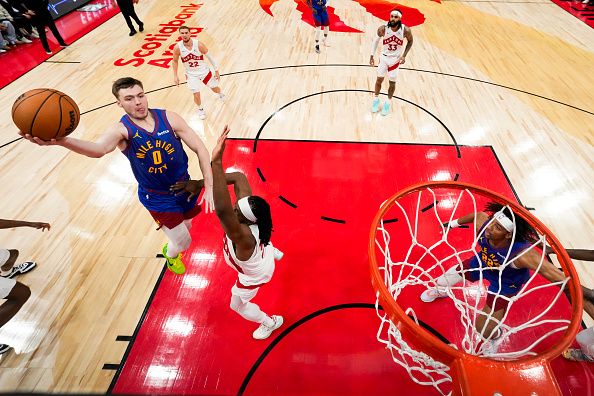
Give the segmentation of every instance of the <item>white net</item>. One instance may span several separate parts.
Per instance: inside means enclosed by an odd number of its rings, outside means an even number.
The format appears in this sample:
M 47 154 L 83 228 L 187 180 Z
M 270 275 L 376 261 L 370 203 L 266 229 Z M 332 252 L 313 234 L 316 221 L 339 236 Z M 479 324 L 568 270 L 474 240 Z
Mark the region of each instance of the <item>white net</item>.
M 498 250 L 486 249 L 484 244 L 491 240 L 486 233 L 493 232 L 496 213 L 488 217 L 482 214 L 483 207 L 489 200 L 478 193 L 462 190 L 438 188 L 427 188 L 396 200 L 395 204 L 382 218 L 376 230 L 377 264 L 392 298 L 417 324 L 434 329 L 453 347 L 468 354 L 499 360 L 510 360 L 537 354 L 550 347 L 561 337 L 571 322 L 570 304 L 563 294 L 568 287 L 569 278 L 562 277 L 553 283 L 540 275 L 544 267 L 550 271 L 552 265 L 547 261 L 545 253 L 546 236 L 536 233 L 530 241 L 520 239 L 525 235 L 518 224 L 523 221 L 505 205 L 499 212 L 511 213 L 513 229 L 509 246 Z M 377 312 L 381 322 L 376 338 L 390 350 L 393 361 L 405 369 L 417 384 L 433 386 L 442 396 L 450 393 L 452 379 L 448 365 L 434 359 L 415 344 L 415 339 L 405 339 L 401 331 L 379 307 L 378 299 Z M 446 225 L 453 220 L 474 213 L 474 217 L 467 227 L 450 228 Z M 530 262 L 531 270 L 525 269 L 526 262 Z

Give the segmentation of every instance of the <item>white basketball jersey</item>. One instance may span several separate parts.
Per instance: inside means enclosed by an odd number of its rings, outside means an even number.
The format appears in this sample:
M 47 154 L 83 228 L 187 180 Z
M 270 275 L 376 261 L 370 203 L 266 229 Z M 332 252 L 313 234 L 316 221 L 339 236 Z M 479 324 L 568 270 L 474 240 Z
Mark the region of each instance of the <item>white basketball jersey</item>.
M 260 284 L 268 282 L 271 278 L 275 268 L 273 244 L 269 243 L 266 247 L 262 245 L 259 238 L 259 231 L 257 225 L 250 225 L 249 227 L 252 234 L 256 240 L 256 245 L 252 255 L 247 261 L 242 261 L 237 258 L 234 250 L 232 241 L 225 235 L 223 250 L 226 263 L 237 271 L 239 280 L 242 284 L 247 286 Z
M 190 50 L 187 49 L 182 41 L 178 42 L 178 46 L 180 50 L 180 57 L 183 64 L 185 68 L 187 75 L 195 76 L 199 76 L 205 73 L 204 72 L 209 70 L 209 66 L 204 59 L 204 55 L 200 52 L 198 44 L 198 40 L 192 40 L 192 49 Z
M 395 32 L 388 26 L 386 24 L 384 35 L 382 39 L 383 45 L 381 53 L 386 56 L 393 57 L 400 57 L 403 51 L 404 33 L 405 25 L 401 23 L 401 27 Z

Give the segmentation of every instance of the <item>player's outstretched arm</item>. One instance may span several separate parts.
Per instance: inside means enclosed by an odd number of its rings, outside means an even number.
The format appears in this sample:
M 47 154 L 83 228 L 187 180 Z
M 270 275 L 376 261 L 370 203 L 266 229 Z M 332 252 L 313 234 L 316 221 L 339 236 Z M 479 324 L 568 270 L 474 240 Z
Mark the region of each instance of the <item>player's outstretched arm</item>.
M 208 51 L 207 47 L 201 42 L 199 44 L 199 50 L 209 61 L 212 65 L 212 66 L 215 71 L 215 76 L 218 81 L 220 79 L 219 68 L 218 64 Z
M 43 230 L 49 230 L 51 227 L 49 223 L 39 222 L 33 222 L 14 220 L 4 219 L 0 219 L 0 229 L 14 228 L 19 227 L 29 227 Z
M 459 218 L 442 224 L 445 227 L 452 228 L 456 228 L 466 224 L 473 223 L 476 216 L 476 232 L 478 232 L 488 219 L 489 215 L 484 212 L 478 212 L 476 213 L 470 213 Z
M 212 166 L 214 185 L 215 211 L 226 234 L 235 244 L 237 254 L 239 259 L 250 257 L 257 242 L 246 225 L 240 223 L 234 211 L 227 186 L 227 178 L 223 168 L 222 160 L 227 136 L 230 130 L 226 125 L 223 131 L 217 142 L 212 154 Z
M 74 152 L 93 158 L 99 158 L 111 152 L 118 147 L 124 149 L 126 145 L 126 140 L 127 132 L 124 126 L 119 122 L 110 127 L 100 138 L 93 142 L 79 139 L 67 136 L 62 138 L 45 141 L 28 134 L 24 134 L 21 130 L 19 133 L 27 140 L 41 146 L 50 146 L 55 145 L 64 147 Z
M 539 266 L 542 257 L 540 252 L 531 249 L 520 256 L 514 261 L 514 265 L 519 268 L 528 268 L 534 271 L 538 271 L 538 273 L 551 282 L 559 282 L 565 280 L 566 278 L 565 274 L 547 260 L 542 260 L 542 265 Z M 583 297 L 584 310 L 594 319 L 594 291 L 580 284 Z M 563 291 L 571 301 L 568 286 Z
M 174 83 L 179 86 L 178 67 L 180 54 L 180 50 L 178 46 L 179 45 L 175 45 L 173 52 L 172 67 L 174 78 Z
M 374 56 L 378 46 L 380 39 L 384 36 L 385 32 L 385 26 L 381 25 L 383 26 L 378 27 L 377 34 L 372 42 L 371 49 L 370 60 L 369 62 L 371 66 L 375 66 Z
M 212 212 L 214 208 L 213 195 L 213 180 L 209 153 L 201 139 L 182 117 L 175 112 L 167 111 L 166 114 L 171 125 L 175 132 L 190 149 L 195 152 L 198 157 L 200 166 L 204 179 L 204 194 L 199 204 L 205 203 L 204 204 L 206 214 Z
M 409 27 L 405 27 L 404 34 L 405 38 L 407 39 L 407 43 L 404 51 L 403 54 L 400 59 L 400 63 L 403 64 L 405 63 L 405 59 L 409 51 L 413 44 L 413 37 L 411 29 Z
M 235 193 L 237 199 L 252 195 L 252 191 L 245 175 L 240 172 L 225 173 L 227 185 L 233 185 Z M 176 183 L 170 187 L 170 190 L 176 194 L 174 195 L 188 194 L 188 202 L 195 196 L 199 195 L 204 187 L 204 179 L 199 180 L 195 180 L 181 181 Z
M 570 258 L 577 260 L 586 261 L 594 261 L 594 250 L 584 249 L 566 249 L 567 252 Z M 556 254 L 550 246 L 546 246 L 546 254 Z

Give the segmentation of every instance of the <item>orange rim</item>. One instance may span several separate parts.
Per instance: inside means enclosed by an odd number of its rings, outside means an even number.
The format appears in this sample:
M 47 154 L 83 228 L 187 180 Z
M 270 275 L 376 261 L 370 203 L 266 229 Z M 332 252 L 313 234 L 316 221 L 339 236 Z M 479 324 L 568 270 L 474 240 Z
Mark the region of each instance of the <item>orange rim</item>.
M 400 328 L 404 327 L 409 332 L 414 333 L 417 343 L 427 349 L 426 353 L 450 366 L 458 359 L 471 360 L 479 359 L 488 360 L 492 364 L 520 368 L 551 360 L 558 356 L 571 345 L 579 329 L 583 307 L 581 287 L 577 273 L 567 253 L 559 241 L 550 230 L 527 210 L 518 204 L 499 194 L 478 186 L 466 183 L 449 181 L 419 183 L 408 187 L 396 193 L 382 204 L 372 223 L 368 248 L 372 284 L 378 293 L 381 305 L 392 321 L 400 324 Z M 381 275 L 377 264 L 375 238 L 378 227 L 382 218 L 399 198 L 428 188 L 446 188 L 476 192 L 497 202 L 510 206 L 514 212 L 523 218 L 542 235 L 546 235 L 548 244 L 554 248 L 565 275 L 571 278 L 568 283 L 572 304 L 572 319 L 562 339 L 549 349 L 535 356 L 525 357 L 512 361 L 500 361 L 478 357 L 453 348 L 445 344 L 432 334 L 414 322 L 402 309 L 392 297 L 387 288 Z

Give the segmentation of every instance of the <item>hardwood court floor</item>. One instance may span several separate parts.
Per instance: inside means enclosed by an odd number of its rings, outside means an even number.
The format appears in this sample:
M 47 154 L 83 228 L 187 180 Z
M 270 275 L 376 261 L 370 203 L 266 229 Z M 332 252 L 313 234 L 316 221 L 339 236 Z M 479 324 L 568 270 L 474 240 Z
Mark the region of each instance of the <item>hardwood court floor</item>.
M 520 199 L 569 247 L 593 248 L 594 187 L 592 183 L 594 150 L 594 94 L 591 70 L 594 60 L 594 30 L 547 1 L 464 2 L 402 1 L 405 6 L 418 8 L 427 20 L 412 29 L 416 41 L 399 76 L 394 111 L 387 117 L 371 116 L 369 109 L 376 71 L 367 67 L 371 37 L 382 21 L 367 10 L 373 1 L 332 0 L 331 4 L 342 21 L 364 33 L 330 33 L 331 46 L 318 55 L 313 52 L 313 28 L 304 22 L 294 0 L 270 2 L 271 17 L 256 0 L 206 2 L 199 7 L 186 7 L 192 2 L 143 0 L 136 8 L 146 25 L 146 33 L 129 38 L 122 18 L 116 16 L 52 59 L 82 63 L 44 63 L 2 90 L 0 145 L 14 140 L 17 134 L 10 120 L 10 108 L 17 94 L 36 87 L 56 88 L 74 97 L 84 114 L 74 137 L 94 139 L 122 114 L 110 94 L 111 82 L 128 74 L 143 80 L 152 107 L 167 108 L 185 116 L 211 149 L 224 124 L 230 124 L 233 137 L 254 138 L 267 119 L 281 108 L 262 130 L 262 138 L 450 144 L 453 136 L 460 145 L 492 145 Z M 114 372 L 101 369 L 104 363 L 119 363 L 127 344 L 114 341 L 118 335 L 131 335 L 163 266 L 155 256 L 165 240 L 137 201 L 134 180 L 124 157 L 115 152 L 99 160 L 83 158 L 60 148 L 42 148 L 20 141 L 1 148 L 1 181 L 0 217 L 50 222 L 53 230 L 43 234 L 26 228 L 0 231 L 3 247 L 20 249 L 22 259 L 35 258 L 40 267 L 19 279 L 31 287 L 34 295 L 20 313 L 0 331 L 0 342 L 12 344 L 16 351 L 0 359 L 0 390 L 105 392 Z M 205 29 L 199 34 L 221 66 L 223 89 L 229 95 L 223 104 L 208 92 L 203 95 L 209 118 L 200 122 L 186 86 L 172 87 L 172 71 L 161 66 L 167 62 L 166 46 L 173 43 L 177 35 L 165 26 L 179 15 L 188 25 Z M 594 288 L 594 268 L 591 263 L 575 262 L 584 284 Z M 165 40 L 163 46 L 147 45 L 151 37 Z M 353 169 L 345 166 L 337 177 L 348 178 Z M 194 176 L 200 176 L 196 160 L 191 161 Z M 363 187 L 373 193 L 373 185 Z

